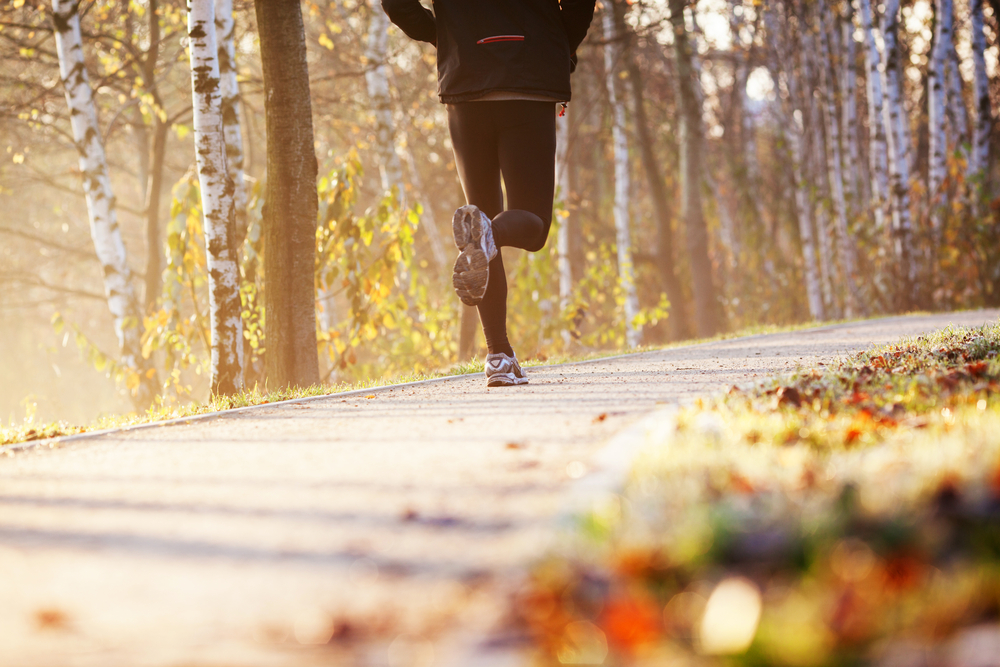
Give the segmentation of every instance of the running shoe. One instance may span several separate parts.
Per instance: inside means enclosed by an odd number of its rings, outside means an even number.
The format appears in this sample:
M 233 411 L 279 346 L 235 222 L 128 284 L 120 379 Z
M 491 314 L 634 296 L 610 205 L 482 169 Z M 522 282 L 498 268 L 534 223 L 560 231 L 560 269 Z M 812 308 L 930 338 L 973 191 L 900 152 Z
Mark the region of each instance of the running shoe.
M 466 205 L 456 211 L 453 220 L 454 241 L 460 252 L 453 269 L 453 286 L 462 302 L 470 306 L 476 306 L 481 302 L 487 288 L 489 277 L 489 263 L 496 255 L 498 250 L 494 242 L 490 219 L 474 205 Z
M 519 385 L 528 383 L 528 379 L 519 364 L 515 356 L 509 356 L 503 353 L 487 354 L 485 366 L 485 371 L 488 387 L 507 386 Z

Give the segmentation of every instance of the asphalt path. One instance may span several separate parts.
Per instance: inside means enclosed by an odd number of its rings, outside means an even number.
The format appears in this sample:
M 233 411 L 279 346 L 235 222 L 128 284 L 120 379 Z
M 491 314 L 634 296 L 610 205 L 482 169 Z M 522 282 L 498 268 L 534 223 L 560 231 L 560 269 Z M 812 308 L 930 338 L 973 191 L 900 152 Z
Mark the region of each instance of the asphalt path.
M 481 375 L 223 413 L 207 419 L 77 439 L 55 448 L 40 446 L 0 456 L 0 667 L 54 666 L 345 665 L 400 667 L 509 664 L 518 647 L 501 645 L 509 597 L 529 564 L 543 554 L 557 515 L 580 478 L 599 473 L 594 457 L 614 436 L 654 410 L 759 378 L 832 361 L 853 351 L 953 324 L 970 326 L 997 320 L 998 310 L 892 318 L 643 353 L 585 363 L 531 368 L 529 386 L 486 389 Z

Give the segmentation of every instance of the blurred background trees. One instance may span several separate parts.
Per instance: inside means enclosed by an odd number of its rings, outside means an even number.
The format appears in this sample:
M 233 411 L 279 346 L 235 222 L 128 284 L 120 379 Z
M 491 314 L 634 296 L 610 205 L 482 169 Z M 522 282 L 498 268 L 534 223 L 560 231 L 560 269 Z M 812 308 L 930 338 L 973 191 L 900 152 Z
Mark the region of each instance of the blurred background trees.
M 996 200 L 998 3 L 973 0 L 789 0 L 761 3 L 744 0 L 603 0 L 573 76 L 574 99 L 559 123 L 558 193 L 553 238 L 540 254 L 512 252 L 509 265 L 511 341 L 523 358 L 677 340 L 751 326 L 934 309 L 1000 305 L 1000 201 Z M 0 254 L 0 374 L 0 417 L 81 420 L 143 404 L 143 391 L 166 403 L 205 399 L 211 387 L 209 278 L 195 150 L 186 9 L 184 0 L 14 0 L 0 6 Z M 386 21 L 376 0 L 301 3 L 318 178 L 314 280 L 318 377 L 329 383 L 443 367 L 482 351 L 469 311 L 460 307 L 448 285 L 450 218 L 461 199 L 442 105 L 437 101 L 434 48 L 410 41 Z M 227 166 L 233 187 L 246 386 L 254 386 L 275 372 L 266 334 L 284 304 L 267 300 L 269 197 L 280 197 L 280 183 L 268 183 L 264 75 L 258 17 L 250 0 L 215 1 Z M 80 28 L 80 57 L 92 94 L 94 131 L 77 136 L 60 68 L 62 16 L 71 5 Z M 107 179 L 94 181 L 84 139 L 104 146 Z M 87 208 L 95 184 L 108 187 L 114 219 Z M 107 253 L 110 230 L 120 235 L 120 256 Z

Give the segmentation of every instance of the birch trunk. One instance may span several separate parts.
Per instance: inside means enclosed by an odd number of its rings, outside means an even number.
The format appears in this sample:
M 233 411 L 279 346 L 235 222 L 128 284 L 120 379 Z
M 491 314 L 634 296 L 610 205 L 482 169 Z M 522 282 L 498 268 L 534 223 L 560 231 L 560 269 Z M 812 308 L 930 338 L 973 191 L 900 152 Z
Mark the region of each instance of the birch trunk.
M 702 161 L 702 115 L 696 64 L 684 17 L 685 0 L 670 0 L 669 4 L 673 31 L 676 69 L 675 78 L 679 111 L 679 173 L 682 193 L 681 210 L 685 221 L 687 249 L 692 275 L 696 330 L 698 335 L 707 337 L 715 334 L 721 326 L 718 301 L 708 251 L 708 234 L 703 212 L 700 189 L 705 171 Z
M 983 0 L 970 0 L 972 56 L 974 65 L 974 96 L 975 126 L 969 162 L 969 177 L 981 190 L 975 201 L 979 201 L 984 196 L 990 196 L 987 181 L 989 162 L 990 135 L 993 121 L 988 76 L 985 59 L 985 53 L 987 46 L 984 33 Z
M 826 7 L 821 5 L 818 12 L 821 48 L 820 53 L 820 86 L 825 104 L 826 125 L 828 134 L 827 159 L 827 168 L 833 204 L 838 256 L 840 260 L 844 287 L 845 316 L 851 318 L 860 312 L 860 304 L 857 296 L 855 280 L 855 256 L 852 242 L 849 234 L 842 174 L 840 141 L 835 99 L 830 86 L 833 72 L 830 65 L 829 36 L 824 15 Z
M 947 55 L 946 65 L 948 90 L 947 97 L 947 105 L 948 121 L 952 134 L 952 140 L 950 144 L 952 150 L 956 150 L 964 157 L 968 158 L 968 148 L 969 136 L 967 112 L 963 92 L 963 81 L 960 73 L 958 55 L 954 45 Z
M 235 27 L 232 0 L 216 0 L 215 17 L 216 35 L 218 39 L 218 58 L 220 79 L 222 122 L 226 153 L 226 163 L 229 177 L 234 184 L 233 203 L 235 213 L 236 243 L 234 250 L 241 244 L 246 235 L 248 221 L 247 216 L 248 194 L 244 171 L 243 143 L 239 113 L 240 105 L 240 95 L 237 74 L 234 37 Z
M 556 161 L 558 198 L 562 203 L 562 214 L 559 221 L 557 245 L 559 284 L 560 310 L 564 313 L 569 305 L 573 289 L 572 260 L 570 253 L 570 242 L 572 221 L 569 209 L 569 201 L 571 188 L 570 177 L 570 118 L 568 116 L 557 120 L 557 144 Z
M 787 101 L 779 100 L 775 106 L 781 125 L 785 129 L 789 142 L 789 160 L 791 167 L 797 220 L 802 248 L 803 270 L 810 316 L 813 320 L 822 321 L 825 316 L 820 277 L 818 271 L 815 239 L 813 233 L 812 206 L 808 191 L 808 184 L 804 176 L 803 167 L 807 160 L 804 148 L 804 129 L 802 121 L 806 118 L 806 111 L 800 103 L 797 77 L 782 36 L 773 8 L 764 8 L 764 18 L 768 41 L 772 46 L 768 53 L 768 67 L 771 78 L 776 83 L 780 81 L 781 63 L 787 67 L 785 80 L 788 92 Z
M 604 49 L 606 83 L 611 110 L 615 176 L 614 214 L 619 277 L 619 282 L 624 295 L 626 342 L 629 347 L 638 347 L 641 343 L 641 331 L 635 327 L 635 320 L 639 311 L 634 275 L 631 245 L 629 205 L 631 182 L 624 104 L 618 90 L 618 69 L 622 51 L 614 15 L 615 8 L 613 4 L 605 7 L 603 15 L 603 28 L 607 42 Z
M 404 202 L 405 194 L 401 161 L 395 147 L 396 137 L 386 60 L 387 54 L 389 21 L 378 0 L 373 0 L 371 5 L 369 29 L 365 54 L 367 65 L 365 76 L 368 94 L 375 122 L 375 147 L 378 154 L 382 188 L 385 192 L 397 187 L 399 200 Z
M 845 147 L 844 153 L 847 191 L 850 200 L 852 213 L 856 213 L 861 201 L 862 188 L 858 186 L 857 167 L 860 157 L 858 142 L 857 103 L 856 89 L 857 85 L 857 62 L 856 45 L 854 37 L 854 8 L 852 2 L 847 2 L 841 25 L 841 35 L 843 46 L 844 61 L 842 83 L 842 131 Z
M 140 308 L 132 283 L 126 250 L 118 224 L 113 191 L 91 86 L 84 62 L 79 13 L 79 0 L 53 0 L 53 19 L 61 79 L 64 86 L 86 199 L 92 240 L 103 271 L 103 282 L 109 310 L 112 316 L 121 354 L 121 365 L 138 376 L 139 382 L 132 395 L 135 406 L 143 410 L 151 403 L 157 392 L 158 383 L 150 365 L 141 354 Z
M 884 218 L 884 211 L 887 200 L 888 186 L 887 146 L 883 112 L 884 104 L 881 75 L 879 70 L 880 56 L 875 38 L 870 0 L 859 0 L 862 24 L 866 44 L 865 55 L 867 73 L 866 84 L 868 103 L 869 137 L 869 160 L 871 175 L 872 200 L 876 229 L 880 232 L 885 229 Z
M 929 97 L 928 103 L 929 147 L 928 187 L 931 227 L 935 238 L 941 232 L 944 214 L 944 187 L 947 170 L 946 160 L 947 156 L 946 131 L 946 61 L 952 47 L 951 41 L 952 21 L 952 0 L 935 0 L 935 25 L 934 44 L 927 72 Z
M 232 182 L 227 175 L 225 139 L 223 132 L 220 76 L 215 29 L 214 4 L 212 0 L 188 0 L 188 34 L 192 76 L 193 124 L 201 197 L 208 275 L 211 340 L 211 385 L 213 394 L 232 395 L 243 388 L 243 343 L 239 275 L 235 250 L 236 234 Z
M 902 309 L 908 308 L 915 304 L 914 291 L 916 280 L 916 266 L 914 260 L 912 226 L 909 191 L 910 170 L 909 155 L 911 142 L 909 120 L 902 97 L 900 58 L 900 50 L 897 42 L 899 26 L 899 0 L 886 0 L 885 9 L 882 20 L 882 32 L 885 56 L 884 75 L 886 98 L 885 118 L 888 129 L 887 135 L 892 219 L 894 246 L 902 284 L 899 292 Z

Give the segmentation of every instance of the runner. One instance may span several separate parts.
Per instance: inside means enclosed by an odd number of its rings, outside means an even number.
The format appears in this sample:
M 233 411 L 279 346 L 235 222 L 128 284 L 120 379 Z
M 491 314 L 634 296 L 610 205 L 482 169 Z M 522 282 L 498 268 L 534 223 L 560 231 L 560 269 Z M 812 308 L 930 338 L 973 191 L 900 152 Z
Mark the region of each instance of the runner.
M 453 220 L 454 237 L 460 253 L 454 265 L 453 286 L 464 304 L 478 306 L 488 348 L 486 364 L 487 387 L 527 384 L 527 380 L 508 341 L 506 326 L 507 283 L 500 248 L 508 246 L 536 252 L 545 247 L 553 209 L 556 136 L 556 104 L 564 108 L 571 98 L 570 75 L 576 64 L 576 50 L 587 34 L 597 0 L 434 0 L 434 13 L 415 0 L 381 0 L 388 17 L 410 37 L 438 47 L 439 98 L 447 105 L 449 126 L 458 171 L 468 204 L 458 209 Z M 508 202 L 504 207 L 501 175 Z

